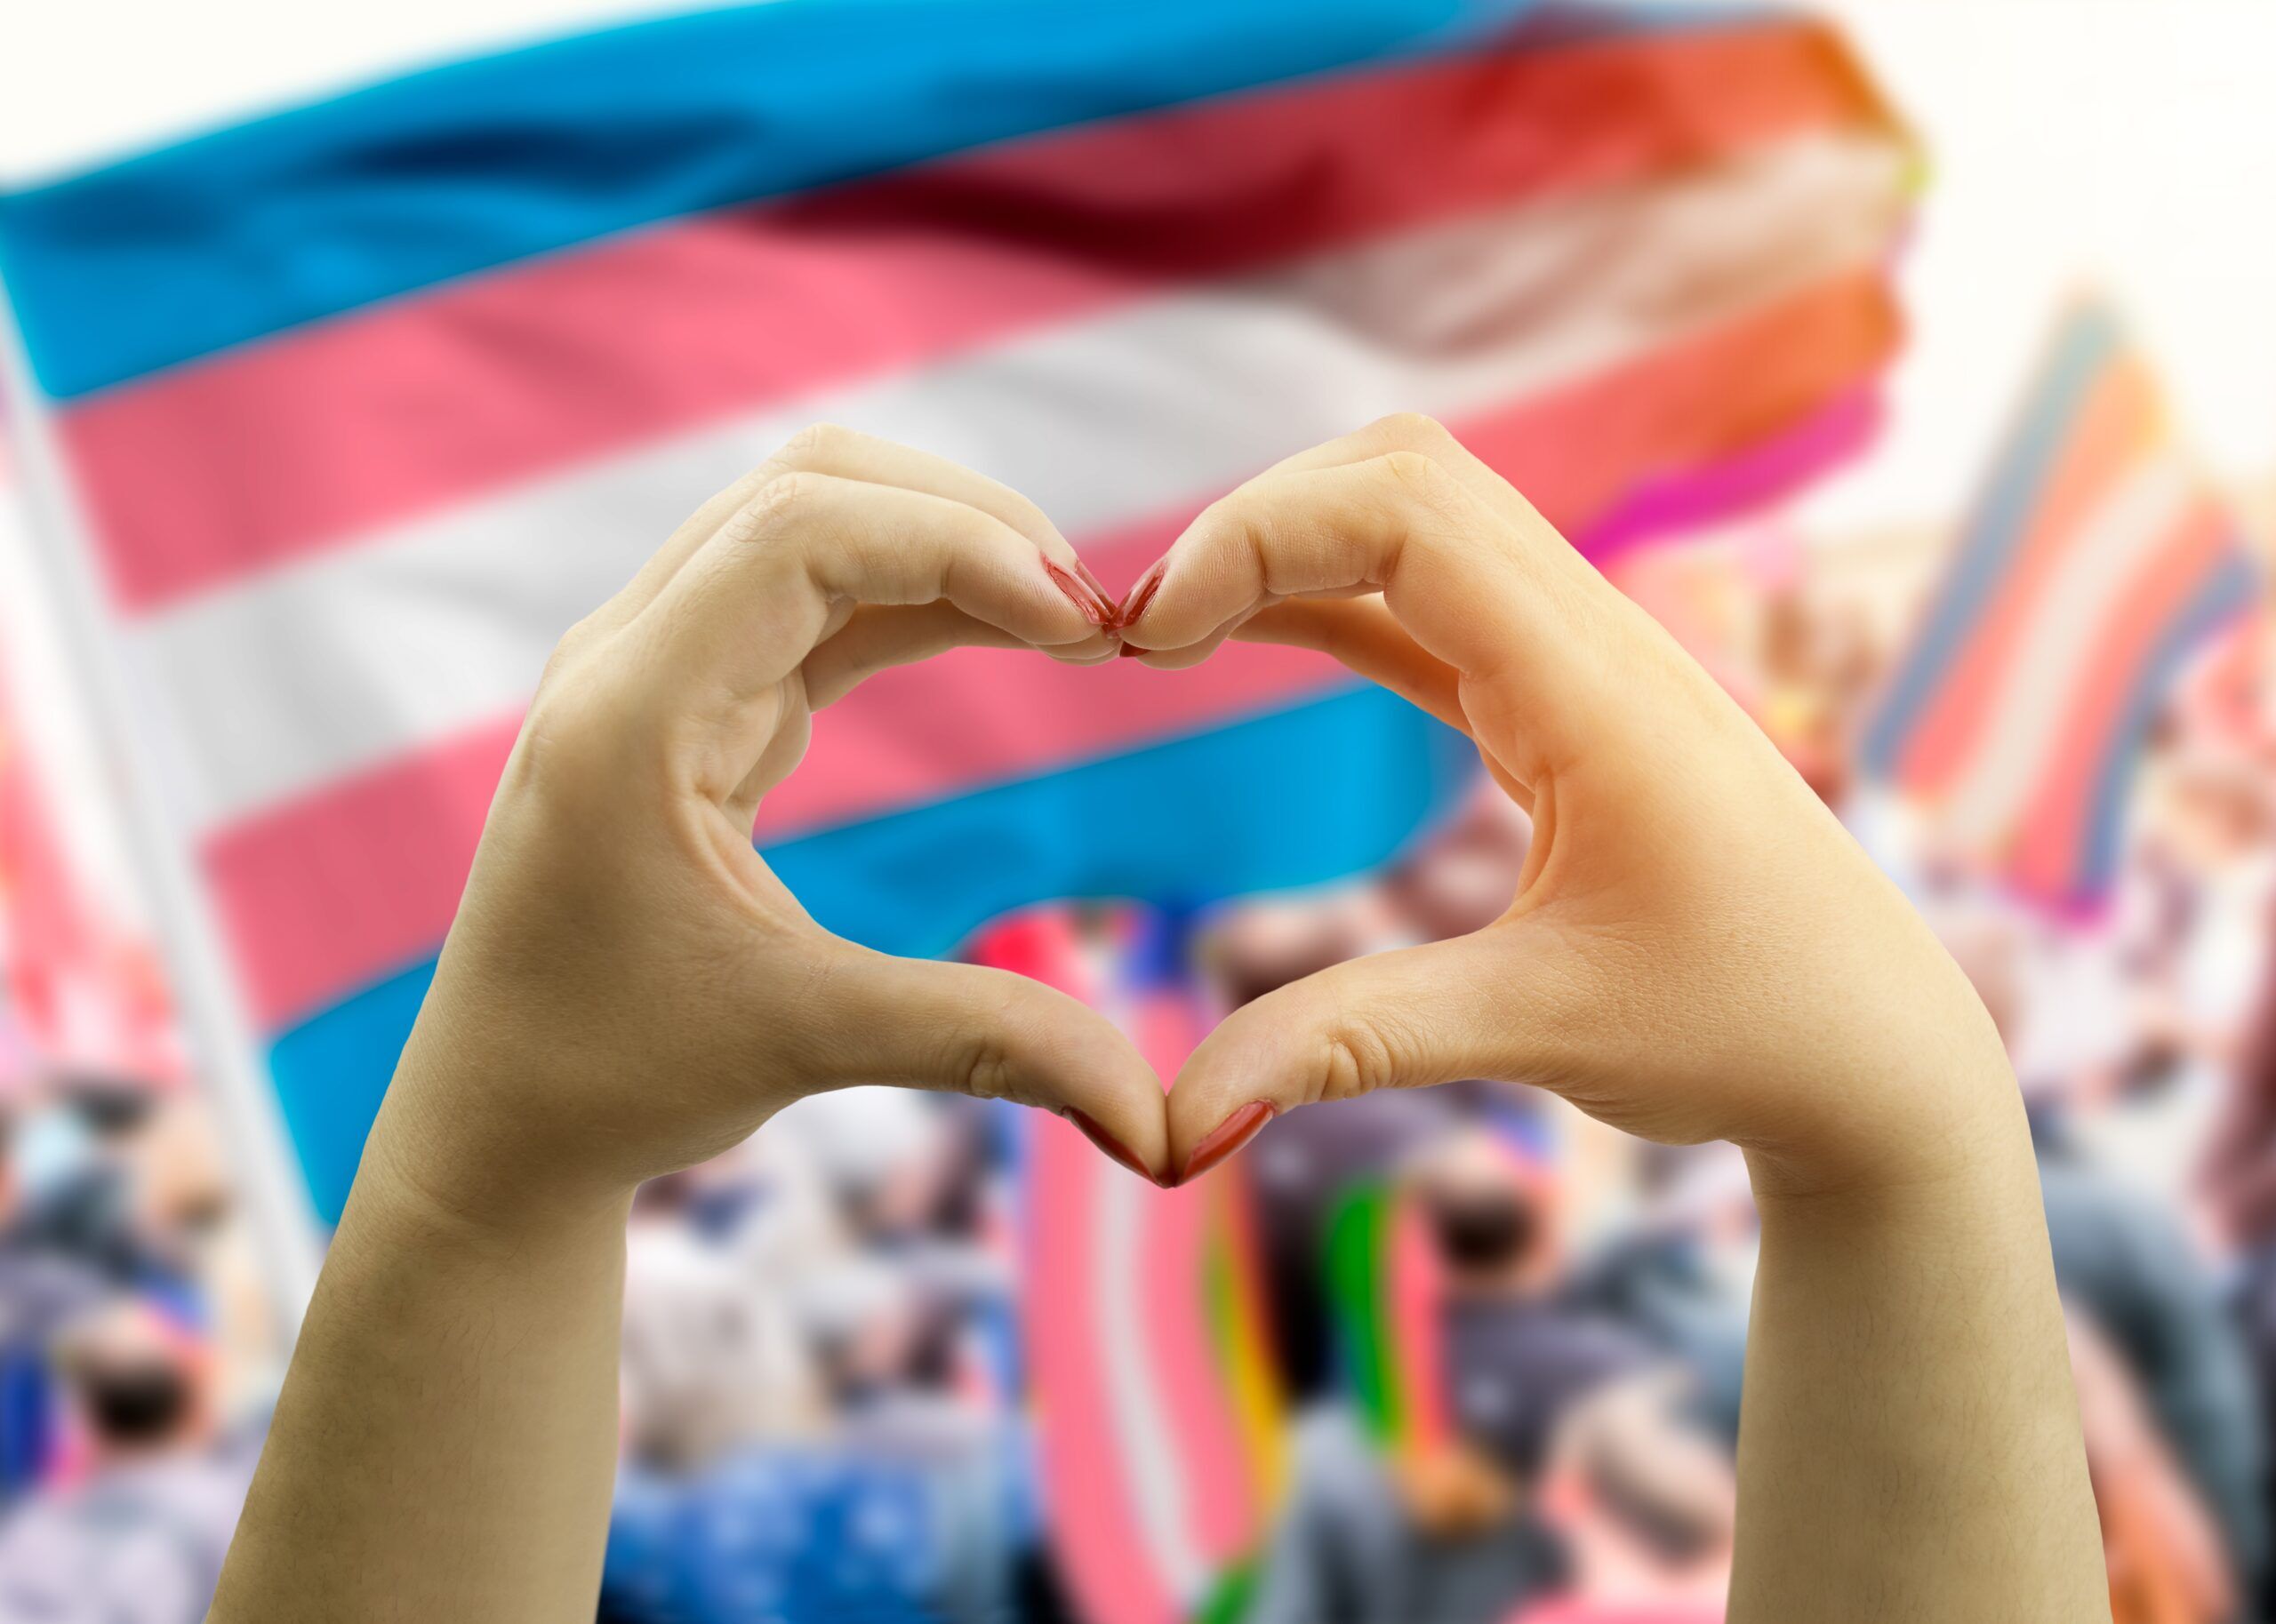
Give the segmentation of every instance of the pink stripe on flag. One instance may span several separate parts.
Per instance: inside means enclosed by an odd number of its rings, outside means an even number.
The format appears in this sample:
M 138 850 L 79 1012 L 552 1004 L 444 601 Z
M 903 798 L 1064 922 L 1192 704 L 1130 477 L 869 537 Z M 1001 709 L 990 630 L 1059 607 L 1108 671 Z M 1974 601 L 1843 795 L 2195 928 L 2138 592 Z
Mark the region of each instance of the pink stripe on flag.
M 757 829 L 761 840 L 777 839 L 1130 748 L 1323 688 L 1341 673 L 1332 660 L 1309 651 L 1242 644 L 1188 672 L 1155 673 L 1127 664 L 1083 669 L 1006 650 L 966 649 L 881 674 L 818 718 L 812 744 L 798 771 L 767 799 Z M 222 834 L 202 852 L 260 1024 L 271 1029 L 290 1024 L 350 988 L 432 953 L 454 911 L 484 818 L 520 720 L 508 717 Z
M 1137 1509 L 1130 1482 L 1117 1468 L 1124 1456 L 1086 1299 L 1102 1286 L 1095 1275 L 1098 1180 L 1134 1176 L 1111 1164 L 1069 1123 L 1050 1117 L 1036 1123 L 1030 1146 L 1029 1251 L 1022 1283 L 1022 1300 L 1038 1307 L 1022 1316 L 1034 1388 L 1039 1396 L 1038 1444 L 1053 1541 L 1083 1595 L 1108 1600 L 1097 1624 L 1173 1624 L 1184 1612 L 1136 1539 Z
M 1177 1437 L 1188 1521 L 1197 1550 L 1221 1567 L 1248 1553 L 1258 1533 L 1262 1487 L 1253 1476 L 1227 1372 L 1219 1361 L 1206 1298 L 1206 1254 L 1213 1238 L 1210 1190 L 1198 1183 L 1174 1191 L 1145 1191 L 1148 1244 L 1137 1268 L 1158 1379 L 1168 1407 L 1167 1424 Z M 1202 1033 L 1186 988 L 1147 1000 L 1134 1034 L 1142 1052 L 1164 1079 L 1173 1079 Z
M 1441 1321 L 1444 1307 L 1441 1269 L 1414 1201 L 1398 1196 L 1390 1219 L 1386 1342 L 1393 1356 L 1402 1432 L 1396 1444 L 1414 1455 L 1428 1457 L 1443 1448 L 1451 1437 L 1451 1419 L 1446 1396 Z
M 1522 50 L 1329 77 L 1018 141 L 831 191 L 674 222 L 357 311 L 100 394 L 63 413 L 62 424 L 120 604 L 137 611 L 337 545 L 389 523 L 829 385 L 907 368 L 1194 279 L 1216 276 L 1503 203 L 1676 170 L 1809 128 L 1887 123 L 1836 36 L 1815 26 L 1775 21 Z
M 1038 1404 L 1038 1436 L 1053 1540 L 1071 1580 L 1086 1598 L 1099 1597 L 1098 1624 L 1170 1624 L 1183 1610 L 1136 1538 L 1140 1515 L 1117 1425 L 1091 1302 L 1104 1284 L 1095 1266 L 1100 1249 L 1098 1204 L 1104 1180 L 1132 1177 L 1110 1163 L 1070 1124 L 1041 1116 L 1033 1124 L 1023 1211 L 1022 1329 Z M 1046 910 L 1022 916 L 990 930 L 976 946 L 976 961 L 1033 978 L 1094 1005 L 1099 994 L 1064 914 Z
M 518 717 L 505 717 L 237 824 L 205 842 L 202 852 L 257 1020 L 274 1030 L 429 954 L 445 932 Z M 920 803 L 1195 727 L 1316 688 L 1334 668 L 1304 652 L 1232 644 L 1202 668 L 1162 674 L 1126 663 L 1082 671 L 998 651 L 966 650 L 873 679 L 820 718 L 806 762 L 769 800 L 760 828 L 770 838 Z M 1568 389 L 1453 426 L 1476 452 L 1510 476 L 1554 523 L 1579 534 L 1640 470 L 1706 465 L 1834 398 L 1893 351 L 1898 326 L 1887 291 L 1863 271 L 1791 297 L 1721 328 Z M 1109 584 L 1133 581 L 1198 509 L 1198 502 L 1079 544 Z
M 2001 866 L 2009 882 L 2022 893 L 2040 901 L 2069 901 L 2084 867 L 2085 848 L 2101 808 L 2101 785 L 2113 751 L 2125 744 L 2116 732 L 2145 681 L 2157 647 L 2235 548 L 2234 521 L 2208 494 L 2141 564 L 2124 593 L 2113 601 L 2112 619 L 2092 638 L 2096 653 L 2080 683 L 2065 698 L 2056 748 L 2017 826 L 2015 845 Z

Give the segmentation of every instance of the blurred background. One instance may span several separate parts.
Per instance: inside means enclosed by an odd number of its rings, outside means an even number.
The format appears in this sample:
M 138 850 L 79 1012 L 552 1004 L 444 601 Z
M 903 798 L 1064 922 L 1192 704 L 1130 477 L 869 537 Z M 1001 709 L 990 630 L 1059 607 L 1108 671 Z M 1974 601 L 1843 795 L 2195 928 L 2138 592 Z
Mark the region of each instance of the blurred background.
M 687 12 L 620 0 L 411 0 L 345 10 L 225 0 L 197 8 L 84 5 L 10 20 L 0 80 L 0 1620 L 191 1620 L 208 1597 L 304 1297 L 452 911 L 493 783 L 547 649 L 691 508 L 809 420 L 833 420 L 961 459 L 1035 497 L 1118 592 L 1202 504 L 1277 458 L 1393 410 L 1431 412 L 1497 466 L 1722 680 L 1935 924 L 2000 1020 L 2032 1111 L 2119 1619 L 2173 1624 L 2276 1618 L 2276 752 L 2264 545 L 2276 513 L 2276 12 L 2254 0 L 1838 0 L 1811 8 L 1320 0 L 801 0 Z M 629 1239 L 620 1482 L 604 1619 L 1691 1624 L 1721 1616 L 1754 1216 L 1735 1153 L 1631 1142 L 1533 1091 L 1479 1083 L 1312 1108 L 1190 1190 L 1154 1192 L 1053 1118 L 878 1088 L 810 1099 L 728 1156 L 643 1190 Z M 894 951 L 960 955 L 1054 981 L 1123 1020 L 1165 1073 L 1228 1008 L 1346 956 L 1476 928 L 1507 904 L 1529 835 L 1456 736 L 1305 653 L 1236 646 L 1192 673 L 1070 669 L 975 650 L 877 680 L 820 719 L 808 762 L 761 812 L 758 842 L 825 924 Z

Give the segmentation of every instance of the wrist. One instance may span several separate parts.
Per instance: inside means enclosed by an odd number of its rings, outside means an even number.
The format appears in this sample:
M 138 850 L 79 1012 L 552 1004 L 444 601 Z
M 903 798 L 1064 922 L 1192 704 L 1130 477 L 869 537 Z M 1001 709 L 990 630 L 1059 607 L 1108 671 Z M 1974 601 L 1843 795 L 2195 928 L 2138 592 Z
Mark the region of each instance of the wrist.
M 469 1244 L 522 1244 L 533 1235 L 621 1226 L 638 1180 L 606 1161 L 572 1154 L 560 1135 L 496 1110 L 497 1090 L 469 1063 L 437 1064 L 421 1060 L 415 1041 L 392 1082 L 368 1138 L 351 1191 L 350 1212 L 365 1205 L 393 1225 Z
M 614 1198 L 572 1200 L 500 1191 L 473 1197 L 460 1184 L 411 1172 L 384 1148 L 377 1157 L 368 1147 L 333 1243 L 333 1254 L 360 1272 L 375 1268 L 429 1280 L 458 1275 L 527 1278 L 581 1272 L 620 1252 L 630 1205 L 629 1189 Z
M 1758 1200 L 1805 1199 L 1824 1207 L 1847 1204 L 1862 1211 L 1901 1208 L 1930 1199 L 1950 1199 L 1962 1192 L 2027 1187 L 2036 1200 L 2036 1174 L 2029 1123 L 2012 1069 L 1996 1040 L 1927 1046 L 1929 1052 L 1833 1067 L 1814 1092 L 1829 1107 L 1819 1117 L 1743 1143 Z

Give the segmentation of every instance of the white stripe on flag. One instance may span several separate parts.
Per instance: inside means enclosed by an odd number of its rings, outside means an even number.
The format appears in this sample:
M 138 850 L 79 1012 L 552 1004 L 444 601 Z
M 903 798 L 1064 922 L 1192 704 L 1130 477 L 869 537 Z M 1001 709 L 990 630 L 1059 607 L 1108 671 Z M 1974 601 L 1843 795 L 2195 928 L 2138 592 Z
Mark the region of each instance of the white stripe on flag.
M 1102 1160 L 1086 1183 L 1094 1208 L 1091 1286 L 1105 1394 L 1118 1448 L 1117 1460 L 1095 1463 L 1101 1472 L 1122 1472 L 1150 1566 L 1181 1603 L 1190 1607 L 1200 1599 L 1210 1579 L 1210 1565 L 1195 1542 L 1186 1520 L 1187 1494 L 1142 1299 L 1148 1247 L 1144 1203 L 1150 1191 Z
M 2107 628 L 2147 559 L 2164 543 L 2200 492 L 2196 477 L 2183 459 L 2167 453 L 2130 472 L 2091 512 L 2030 613 L 2011 659 L 2009 680 L 2000 685 L 1967 767 L 1952 791 L 1945 811 L 1949 828 L 1964 851 L 1987 852 L 2011 833 L 2056 749 L 2069 697 L 2080 692 L 2087 671 L 2101 653 Z
M 1886 252 L 1906 205 L 1903 156 L 1883 140 L 1813 134 L 1673 181 L 1593 192 L 1422 231 L 1136 305 L 897 376 L 829 390 L 393 528 L 318 556 L 164 608 L 129 630 L 128 653 L 176 759 L 164 764 L 180 819 L 198 836 L 519 708 L 559 632 L 615 590 L 684 514 L 808 422 L 832 420 L 975 465 L 1027 493 L 1078 540 L 1210 497 L 1292 452 L 1396 410 L 1461 417 L 1597 373 Z

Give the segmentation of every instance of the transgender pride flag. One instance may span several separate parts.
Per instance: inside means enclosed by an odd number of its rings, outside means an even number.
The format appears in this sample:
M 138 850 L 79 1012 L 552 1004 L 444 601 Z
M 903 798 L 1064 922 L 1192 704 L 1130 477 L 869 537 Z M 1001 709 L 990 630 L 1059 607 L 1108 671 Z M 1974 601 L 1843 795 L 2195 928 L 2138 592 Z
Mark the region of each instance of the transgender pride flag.
M 781 0 L 644 22 L 417 74 L 0 198 L 0 267 L 22 345 L 16 379 L 52 479 L 68 488 L 94 613 L 196 894 L 195 926 L 293 1142 L 316 1212 L 334 1215 L 461 889 L 491 789 L 548 649 L 694 505 L 811 420 L 836 420 L 971 463 L 1034 497 L 1110 583 L 1126 580 L 1206 501 L 1275 459 L 1394 409 L 1440 415 L 1573 532 L 1621 541 L 1791 482 L 1856 444 L 1897 327 L 1883 271 L 1909 203 L 1911 149 L 1837 39 L 1783 14 L 1537 12 L 1517 0 L 1181 0 L 1065 6 L 1029 0 Z M 820 719 L 808 761 L 763 812 L 768 855 L 824 924 L 887 949 L 938 952 L 1005 908 L 1051 896 L 1125 895 L 1175 907 L 1364 869 L 1406 841 L 1468 771 L 1461 740 L 1305 652 L 1235 646 L 1195 671 L 1083 670 L 974 650 L 878 678 Z
M 2149 366 L 2107 308 L 2085 305 L 2069 316 L 1863 743 L 1863 767 L 1925 806 L 1948 849 L 1973 860 L 2023 897 L 2059 911 L 2088 910 L 2105 899 L 2117 868 L 2125 804 L 2142 745 L 2189 656 L 2256 601 L 2260 579 L 2235 516 L 2178 444 Z

